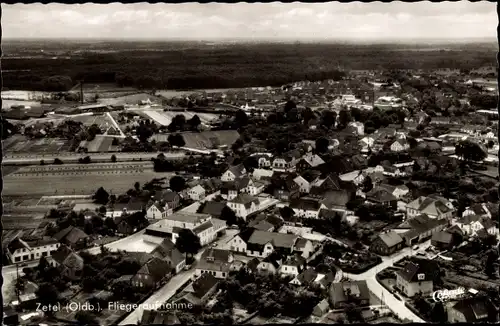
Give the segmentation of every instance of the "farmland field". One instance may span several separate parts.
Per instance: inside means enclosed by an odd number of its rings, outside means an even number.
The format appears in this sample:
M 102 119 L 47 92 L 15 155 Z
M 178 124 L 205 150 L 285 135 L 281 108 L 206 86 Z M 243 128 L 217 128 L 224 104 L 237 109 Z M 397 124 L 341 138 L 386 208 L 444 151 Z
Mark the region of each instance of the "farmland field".
M 22 105 L 26 106 L 33 107 L 41 106 L 41 103 L 36 101 L 19 100 L 7 99 L 2 99 L 2 109 L 5 109 L 10 108 L 15 105 Z
M 213 120 L 217 119 L 217 115 L 215 114 L 206 113 L 184 112 L 165 111 L 157 110 L 136 110 L 135 112 L 141 115 L 149 118 L 153 120 L 157 123 L 164 126 L 168 126 L 171 122 L 173 118 L 177 115 L 181 114 L 185 116 L 186 120 L 191 119 L 194 115 L 198 115 L 202 123 L 208 123 Z
M 173 173 L 157 173 L 153 171 L 152 163 L 136 163 L 94 164 L 88 165 L 72 164 L 57 166 L 37 166 L 25 167 L 4 177 L 4 183 L 3 196 L 12 196 L 29 195 L 33 196 L 54 195 L 91 195 L 101 186 L 105 188 L 108 192 L 116 194 L 123 193 L 132 188 L 135 182 L 143 184 L 150 181 L 155 178 L 170 178 Z
M 25 137 L 16 135 L 2 142 L 4 153 L 25 153 L 27 152 L 35 154 L 38 153 L 56 153 L 66 151 L 68 151 L 71 145 L 69 141 L 64 139 L 50 138 L 34 139 L 32 140 Z
M 129 94 L 121 96 L 120 95 L 112 97 L 106 98 L 100 98 L 97 102 L 110 105 L 136 105 L 141 103 L 141 101 L 147 101 L 148 99 L 153 103 L 161 104 L 162 101 L 161 98 L 145 93 L 137 93 L 137 92 L 133 94 Z

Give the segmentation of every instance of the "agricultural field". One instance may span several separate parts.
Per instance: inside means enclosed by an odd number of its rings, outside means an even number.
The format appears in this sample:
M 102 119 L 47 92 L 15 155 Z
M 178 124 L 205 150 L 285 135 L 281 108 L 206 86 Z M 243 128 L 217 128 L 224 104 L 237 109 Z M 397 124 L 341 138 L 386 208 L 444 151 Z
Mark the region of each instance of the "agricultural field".
M 35 101 L 24 100 L 6 99 L 2 99 L 2 109 L 6 109 L 16 105 L 23 105 L 26 107 L 37 107 L 41 106 L 41 102 Z M 3 98 L 3 93 L 2 96 Z
M 168 126 L 171 122 L 173 118 L 177 115 L 181 114 L 185 116 L 186 120 L 191 119 L 194 115 L 198 115 L 202 123 L 206 124 L 218 118 L 216 114 L 207 113 L 185 112 L 165 111 L 155 110 L 138 110 L 134 112 L 140 115 L 153 120 L 157 123 L 164 126 Z
M 4 177 L 4 183 L 3 196 L 33 196 L 56 195 L 91 195 L 101 186 L 105 188 L 109 193 L 119 194 L 123 193 L 132 188 L 135 182 L 143 184 L 150 181 L 155 178 L 170 178 L 173 173 L 155 173 L 151 165 L 142 164 L 127 163 L 121 166 L 116 164 L 100 164 L 85 165 L 75 164 L 59 166 L 41 166 L 21 168 L 19 170 Z
M 33 139 L 29 139 L 23 136 L 16 135 L 12 137 L 7 139 L 2 142 L 4 153 L 10 153 L 8 154 L 19 153 L 30 153 L 34 154 L 53 153 L 63 152 L 69 150 L 71 145 L 70 141 L 64 139 L 50 138 Z
M 101 100 L 107 98 L 113 98 L 125 95 L 137 93 L 139 91 L 135 88 L 131 87 L 119 87 L 113 83 L 84 83 L 83 87 L 84 97 L 86 99 L 90 99 L 94 100 L 97 94 L 98 99 Z M 80 94 L 80 84 L 76 84 L 69 92 Z

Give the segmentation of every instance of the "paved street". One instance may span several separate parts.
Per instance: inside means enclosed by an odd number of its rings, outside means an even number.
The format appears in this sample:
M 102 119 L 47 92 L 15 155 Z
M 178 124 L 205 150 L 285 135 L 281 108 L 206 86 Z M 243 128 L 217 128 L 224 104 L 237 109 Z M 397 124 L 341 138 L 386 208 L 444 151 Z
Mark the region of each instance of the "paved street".
M 344 273 L 344 276 L 353 280 L 366 280 L 369 290 L 377 296 L 381 300 L 402 320 L 407 319 L 411 320 L 413 322 L 425 323 L 426 322 L 416 315 L 404 305 L 404 301 L 399 300 L 391 293 L 384 288 L 376 279 L 376 274 L 386 268 L 393 265 L 396 262 L 406 256 L 409 256 L 418 252 L 422 252 L 430 246 L 430 240 L 426 241 L 426 242 L 419 244 L 419 249 L 415 251 L 408 247 L 393 255 L 388 257 L 382 257 L 382 263 L 359 275 Z
M 180 287 L 191 279 L 192 279 L 195 273 L 195 265 L 188 271 L 184 271 L 175 276 L 166 284 L 145 301 L 143 305 L 149 305 L 162 304 L 169 300 L 176 292 Z M 119 325 L 125 325 L 136 324 L 142 317 L 143 311 L 142 307 L 140 307 L 128 315 Z M 239 230 L 227 230 L 227 233 L 216 241 L 217 247 L 223 247 L 225 243 L 231 239 Z M 209 247 L 206 247 L 195 256 L 196 260 L 200 260 L 202 253 Z

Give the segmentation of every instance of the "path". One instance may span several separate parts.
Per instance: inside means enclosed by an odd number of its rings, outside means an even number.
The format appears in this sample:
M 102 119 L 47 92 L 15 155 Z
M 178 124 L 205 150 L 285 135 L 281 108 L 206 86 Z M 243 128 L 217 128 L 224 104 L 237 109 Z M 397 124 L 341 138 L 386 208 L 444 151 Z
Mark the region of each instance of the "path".
M 407 256 L 410 256 L 415 253 L 425 251 L 430 245 L 430 240 L 426 241 L 426 242 L 419 244 L 419 249 L 414 251 L 411 247 L 405 248 L 399 252 L 391 256 L 386 257 L 382 257 L 382 262 L 376 266 L 361 274 L 356 275 L 354 274 L 344 273 L 344 276 L 353 280 L 366 280 L 369 290 L 381 300 L 402 320 L 408 319 L 413 322 L 424 323 L 426 322 L 416 315 L 409 309 L 405 306 L 404 301 L 399 300 L 390 292 L 381 285 L 376 279 L 376 274 L 386 268 L 392 266 L 396 262 Z

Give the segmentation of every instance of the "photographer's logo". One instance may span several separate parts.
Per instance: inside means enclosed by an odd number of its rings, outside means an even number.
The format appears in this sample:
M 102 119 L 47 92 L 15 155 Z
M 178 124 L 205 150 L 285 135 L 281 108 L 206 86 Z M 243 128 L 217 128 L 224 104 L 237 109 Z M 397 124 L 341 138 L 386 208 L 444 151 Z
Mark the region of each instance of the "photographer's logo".
M 464 295 L 465 295 L 466 291 L 464 287 L 460 287 L 460 288 L 453 290 L 441 290 L 435 291 L 432 295 L 433 300 L 436 302 L 444 302 L 444 301 L 457 299 Z

